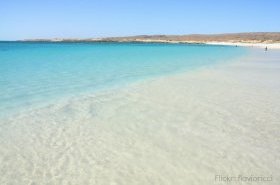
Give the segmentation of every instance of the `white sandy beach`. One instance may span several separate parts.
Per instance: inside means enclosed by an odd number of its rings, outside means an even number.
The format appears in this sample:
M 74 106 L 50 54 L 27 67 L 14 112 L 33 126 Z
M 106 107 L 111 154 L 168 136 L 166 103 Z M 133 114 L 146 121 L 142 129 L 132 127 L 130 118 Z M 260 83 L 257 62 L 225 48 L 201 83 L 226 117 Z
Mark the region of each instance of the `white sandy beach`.
M 258 184 L 279 185 L 280 180 L 280 53 L 277 49 L 266 52 L 261 49 L 255 49 L 250 56 L 229 64 L 218 65 L 185 73 L 146 81 L 118 90 L 105 92 L 87 97 L 53 105 L 16 116 L 12 118 L 0 121 L 0 184 L 7 185 L 40 185 L 44 184 L 57 185 L 153 185 L 157 184 L 164 185 L 196 185 L 229 184 L 215 179 L 215 175 L 230 176 L 252 176 L 272 177 L 272 181 L 262 182 L 243 182 L 242 184 Z M 241 184 L 241 181 L 237 181 L 230 184 Z
M 254 42 L 256 43 L 252 42 L 253 43 L 245 42 L 205 42 L 205 44 L 212 45 L 221 45 L 234 46 L 251 47 L 261 48 L 265 48 L 267 47 L 269 49 L 280 49 L 280 43 L 262 43 Z

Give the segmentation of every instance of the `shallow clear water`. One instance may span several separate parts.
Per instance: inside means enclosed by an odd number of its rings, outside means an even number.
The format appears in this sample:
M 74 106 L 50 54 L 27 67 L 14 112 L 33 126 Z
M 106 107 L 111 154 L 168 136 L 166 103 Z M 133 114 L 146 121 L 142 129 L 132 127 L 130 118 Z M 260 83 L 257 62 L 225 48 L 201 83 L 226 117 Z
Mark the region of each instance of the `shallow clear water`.
M 202 66 L 214 64 L 218 62 L 225 62 L 234 57 L 238 57 L 246 53 L 246 49 L 239 47 L 198 45 L 174 44 L 155 44 L 151 43 L 147 44 L 137 43 L 34 43 L 12 42 L 0 42 L 0 114 L 4 115 L 11 112 L 15 112 L 41 104 L 51 102 L 67 96 L 75 96 L 82 93 L 95 92 L 100 90 L 117 86 L 148 78 L 197 68 Z

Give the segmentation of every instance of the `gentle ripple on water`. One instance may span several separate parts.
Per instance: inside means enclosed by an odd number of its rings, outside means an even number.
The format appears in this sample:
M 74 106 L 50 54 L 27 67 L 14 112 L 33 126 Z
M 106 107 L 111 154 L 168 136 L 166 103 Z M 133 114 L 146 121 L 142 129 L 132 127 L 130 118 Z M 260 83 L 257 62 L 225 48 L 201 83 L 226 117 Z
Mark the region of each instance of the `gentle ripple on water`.
M 219 46 L 192 45 L 176 44 L 158 44 L 112 43 L 34 43 L 12 42 L 0 42 L 0 109 L 3 116 L 7 112 L 14 112 L 20 110 L 25 109 L 27 105 L 31 106 L 36 105 L 68 96 L 72 96 L 86 92 L 94 92 L 105 88 L 129 83 L 147 78 L 186 70 L 227 60 L 233 57 L 241 56 L 247 51 L 243 48 Z

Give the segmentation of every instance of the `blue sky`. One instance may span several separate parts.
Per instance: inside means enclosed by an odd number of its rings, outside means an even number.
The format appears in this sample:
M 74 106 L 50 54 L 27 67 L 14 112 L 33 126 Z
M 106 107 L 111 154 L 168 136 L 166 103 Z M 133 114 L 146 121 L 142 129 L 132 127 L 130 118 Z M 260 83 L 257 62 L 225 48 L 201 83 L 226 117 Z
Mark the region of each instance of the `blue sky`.
M 203 33 L 255 32 L 259 31 L 280 32 L 280 0 L 0 0 L 0 40 L 12 40 L 30 38 L 48 38 L 61 37 L 65 38 L 74 37 L 79 37 L 83 38 L 92 37 L 119 36 L 149 34 L 180 34 Z

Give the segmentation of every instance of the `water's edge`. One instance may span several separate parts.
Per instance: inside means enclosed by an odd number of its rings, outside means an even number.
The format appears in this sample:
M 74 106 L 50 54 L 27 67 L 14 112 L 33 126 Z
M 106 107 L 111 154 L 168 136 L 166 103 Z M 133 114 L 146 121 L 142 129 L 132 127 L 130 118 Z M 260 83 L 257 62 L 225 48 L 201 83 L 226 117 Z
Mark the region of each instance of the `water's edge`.
M 1 112 L 0 117 L 24 112 L 53 104 L 57 102 L 66 101 L 79 97 L 91 96 L 95 94 L 118 89 L 143 81 L 169 75 L 188 72 L 203 67 L 212 66 L 216 64 L 231 62 L 249 53 L 246 48 L 238 48 L 227 46 L 192 45 L 186 44 L 154 44 L 150 43 L 146 44 L 132 43 L 127 44 L 107 43 L 98 44 L 84 43 L 35 43 L 35 47 L 32 43 L 20 43 L 20 47 L 10 46 L 15 50 L 13 61 L 2 54 L 9 51 L 2 48 L 1 57 L 7 60 L 6 64 L 6 68 L 11 69 L 9 60 L 19 67 L 18 71 L 7 73 L 6 80 L 2 80 L 2 84 L 9 83 L 12 79 L 13 85 L 9 84 L 1 88 L 1 80 L 0 83 L 0 89 L 11 88 L 8 92 L 2 91 L 5 106 L 0 106 Z M 24 76 L 28 73 L 34 73 L 35 77 L 29 75 L 27 81 L 17 82 L 18 78 L 16 74 L 22 72 Z M 31 93 L 30 98 L 35 94 L 35 99 L 25 100 L 25 95 L 20 92 L 23 88 L 23 93 Z M 13 103 L 19 101 L 23 101 L 24 105 L 19 104 L 13 107 Z M 26 65 L 19 65 L 17 60 L 22 61 Z M 19 89 L 19 93 L 12 95 L 16 89 Z M 75 61 L 81 61 L 81 64 L 76 64 Z M 36 62 L 41 60 L 47 64 Z M 223 57 L 222 50 L 226 53 Z M 221 57 L 216 56 L 219 52 Z M 43 65 L 38 67 L 32 65 Z M 106 61 L 100 63 L 99 60 Z M 97 75 L 92 75 L 92 73 L 97 73 Z M 59 81 L 54 83 L 54 79 Z M 45 93 L 50 91 L 50 95 Z M 20 112 L 17 110 L 21 106 Z M 76 66 L 77 70 L 72 68 Z M 100 82 L 96 80 L 100 78 Z M 16 99 L 12 97 L 20 97 Z M 17 58 L 16 54 L 20 55 Z M 100 67 L 100 70 L 95 69 Z M 31 54 L 31 56 L 26 55 Z

